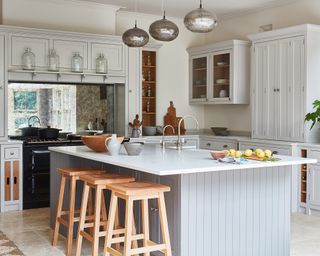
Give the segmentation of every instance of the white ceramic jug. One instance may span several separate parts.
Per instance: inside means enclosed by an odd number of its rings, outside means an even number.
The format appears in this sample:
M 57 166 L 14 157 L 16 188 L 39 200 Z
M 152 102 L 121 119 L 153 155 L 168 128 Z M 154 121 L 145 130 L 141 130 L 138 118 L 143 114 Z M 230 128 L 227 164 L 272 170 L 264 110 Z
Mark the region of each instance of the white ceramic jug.
M 112 134 L 112 136 L 107 138 L 105 142 L 108 152 L 109 150 L 110 155 L 114 156 L 119 154 L 121 145 L 121 141 L 118 139 L 116 134 Z

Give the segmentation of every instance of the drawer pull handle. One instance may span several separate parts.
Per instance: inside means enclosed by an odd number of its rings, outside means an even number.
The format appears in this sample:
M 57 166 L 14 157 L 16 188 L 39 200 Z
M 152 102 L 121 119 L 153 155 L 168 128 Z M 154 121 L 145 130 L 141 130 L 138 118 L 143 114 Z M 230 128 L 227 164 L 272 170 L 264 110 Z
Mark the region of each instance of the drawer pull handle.
M 10 178 L 8 176 L 6 180 L 8 181 L 6 182 L 8 186 L 9 184 L 10 186 Z
M 223 148 L 228 148 L 228 145 L 223 145 Z
M 13 156 L 14 154 L 14 152 L 10 152 L 10 155 Z
M 206 146 L 211 146 L 211 143 L 207 143 Z
M 158 212 L 160 210 L 157 208 L 153 208 L 152 206 L 151 211 L 154 212 Z
M 16 186 L 17 182 L 17 177 L 14 177 L 14 183 Z

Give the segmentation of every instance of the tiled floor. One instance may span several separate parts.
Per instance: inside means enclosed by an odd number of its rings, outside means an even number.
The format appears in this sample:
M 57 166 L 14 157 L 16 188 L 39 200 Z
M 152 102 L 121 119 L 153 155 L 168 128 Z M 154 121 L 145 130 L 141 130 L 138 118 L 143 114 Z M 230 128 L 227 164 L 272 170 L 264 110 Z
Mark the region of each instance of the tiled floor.
M 4 232 L 11 240 L 13 240 L 23 253 L 28 256 L 57 256 L 64 255 L 65 241 L 64 237 L 60 237 L 58 245 L 55 249 L 51 245 L 51 235 L 52 233 L 49 227 L 49 209 L 36 209 L 21 212 L 1 213 L 0 216 L 0 230 Z M 291 256 L 320 256 L 320 217 L 301 215 L 303 214 L 295 214 L 292 219 L 292 235 Z M 82 254 L 83 256 L 90 255 L 91 250 L 89 244 L 85 242 Z

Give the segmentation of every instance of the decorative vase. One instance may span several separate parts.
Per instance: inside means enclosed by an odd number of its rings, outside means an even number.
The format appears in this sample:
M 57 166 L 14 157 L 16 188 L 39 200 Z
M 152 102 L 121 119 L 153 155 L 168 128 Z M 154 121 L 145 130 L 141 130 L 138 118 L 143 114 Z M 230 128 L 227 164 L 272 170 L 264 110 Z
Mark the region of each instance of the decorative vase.
M 30 48 L 26 48 L 26 49 L 22 56 L 22 61 L 23 69 L 28 70 L 34 70 L 35 68 L 35 55 L 31 50 Z
M 96 60 L 96 73 L 101 74 L 106 74 L 107 72 L 107 60 L 103 54 L 101 53 L 97 59 Z
M 82 73 L 83 71 L 83 57 L 79 55 L 81 54 L 78 52 L 74 53 L 74 54 L 72 58 L 71 65 L 71 71 L 73 72 Z
M 49 53 L 48 57 L 49 63 L 49 65 L 48 70 L 51 71 L 58 71 L 59 69 L 59 56 L 53 48 Z
M 112 134 L 112 136 L 106 139 L 106 146 L 110 154 L 110 155 L 114 156 L 119 154 L 121 145 L 121 142 L 117 139 L 117 135 L 116 134 Z

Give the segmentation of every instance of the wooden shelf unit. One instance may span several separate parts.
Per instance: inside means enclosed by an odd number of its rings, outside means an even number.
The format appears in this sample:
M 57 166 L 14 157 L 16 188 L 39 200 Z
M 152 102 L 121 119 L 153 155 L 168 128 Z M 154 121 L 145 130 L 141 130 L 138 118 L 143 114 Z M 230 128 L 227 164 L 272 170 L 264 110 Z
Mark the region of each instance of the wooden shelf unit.
M 301 192 L 300 197 L 300 202 L 302 203 L 306 203 L 307 201 L 307 164 L 302 164 L 300 167 L 300 188 Z M 302 149 L 301 152 L 301 157 L 307 158 L 307 151 L 306 149 Z
M 157 85 L 157 74 L 156 51 L 143 50 L 142 53 L 142 78 L 143 76 L 142 83 L 142 120 L 144 126 L 156 126 L 156 97 L 157 89 L 156 91 Z M 148 93 L 149 90 L 152 93 Z

